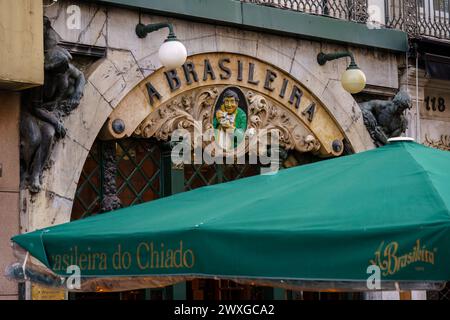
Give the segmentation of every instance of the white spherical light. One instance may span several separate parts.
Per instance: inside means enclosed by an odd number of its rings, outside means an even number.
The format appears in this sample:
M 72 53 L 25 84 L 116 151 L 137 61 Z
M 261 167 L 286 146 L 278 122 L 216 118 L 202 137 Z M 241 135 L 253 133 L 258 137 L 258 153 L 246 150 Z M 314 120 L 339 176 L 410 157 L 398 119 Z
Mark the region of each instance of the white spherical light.
M 179 67 L 185 63 L 187 56 L 187 51 L 185 47 L 181 42 L 176 40 L 167 41 L 162 44 L 160 48 L 158 53 L 160 61 L 165 68 L 172 69 Z
M 361 92 L 364 88 L 366 84 L 366 77 L 365 75 L 360 69 L 356 68 L 348 68 L 343 74 L 341 79 L 341 83 L 344 89 L 348 92 L 353 94 Z

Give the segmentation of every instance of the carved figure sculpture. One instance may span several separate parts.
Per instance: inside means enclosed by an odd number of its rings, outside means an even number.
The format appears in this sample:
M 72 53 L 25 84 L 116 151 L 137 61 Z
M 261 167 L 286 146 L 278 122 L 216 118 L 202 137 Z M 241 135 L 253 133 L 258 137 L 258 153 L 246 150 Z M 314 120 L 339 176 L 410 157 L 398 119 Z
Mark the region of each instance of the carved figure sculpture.
M 246 114 L 239 106 L 239 96 L 233 91 L 229 89 L 224 93 L 222 101 L 218 102 L 220 106 L 216 112 L 213 121 L 213 127 L 218 130 L 216 138 L 218 143 L 226 150 L 228 151 L 237 146 L 237 144 L 241 142 L 247 126 L 247 118 Z M 234 141 L 236 137 L 237 141 Z
M 411 98 L 407 92 L 403 91 L 399 91 L 391 101 L 377 100 L 373 100 L 359 104 L 363 115 L 364 123 L 376 146 L 381 146 L 388 143 L 388 138 L 399 136 L 407 130 L 408 122 L 404 114 L 404 110 L 411 108 Z
M 59 36 L 52 27 L 48 18 L 44 16 L 44 87 L 30 89 L 24 96 L 20 130 L 21 134 L 21 182 L 22 188 L 27 186 L 32 193 L 40 192 L 41 186 L 41 175 L 50 155 L 55 140 L 64 137 L 66 133 L 62 119 L 78 106 L 83 94 L 85 79 L 83 73 L 70 63 L 72 57 L 68 51 L 58 45 Z

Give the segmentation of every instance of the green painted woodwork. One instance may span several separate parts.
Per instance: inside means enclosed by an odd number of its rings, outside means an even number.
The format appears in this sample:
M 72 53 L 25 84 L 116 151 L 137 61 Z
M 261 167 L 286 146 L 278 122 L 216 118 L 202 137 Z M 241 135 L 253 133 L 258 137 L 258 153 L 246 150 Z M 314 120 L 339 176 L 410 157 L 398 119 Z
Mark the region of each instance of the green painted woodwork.
M 325 41 L 377 48 L 400 52 L 406 52 L 408 48 L 408 38 L 405 32 L 392 29 L 369 29 L 366 25 L 337 19 L 303 13 L 290 10 L 286 10 L 232 0 L 191 0 L 187 1 L 173 0 L 101 0 L 96 2 L 107 4 L 135 8 L 156 14 L 187 19 L 200 22 L 234 26 L 247 29 L 321 41 Z

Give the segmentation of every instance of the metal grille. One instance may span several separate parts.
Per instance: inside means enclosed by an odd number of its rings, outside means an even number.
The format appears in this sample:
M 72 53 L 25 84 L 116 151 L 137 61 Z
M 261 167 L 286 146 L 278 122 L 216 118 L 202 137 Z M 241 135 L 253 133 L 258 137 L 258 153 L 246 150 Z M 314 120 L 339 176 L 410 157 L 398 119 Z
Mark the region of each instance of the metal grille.
M 310 14 L 327 16 L 339 19 L 364 23 L 367 18 L 367 0 L 240 0 L 243 2 L 253 3 L 272 7 L 297 11 Z
M 160 182 L 160 150 L 158 145 L 149 140 L 131 139 L 116 140 L 116 150 L 117 172 L 116 180 L 117 186 L 117 193 L 123 207 L 148 201 L 161 197 Z M 100 140 L 96 140 L 90 151 L 85 163 L 80 177 L 72 211 L 72 220 L 80 219 L 97 213 L 101 211 L 101 204 L 103 197 L 104 181 L 103 176 L 103 153 L 104 143 Z
M 203 164 L 197 165 L 193 164 L 191 165 L 184 165 L 184 187 L 185 191 L 196 189 L 196 188 L 210 185 L 215 184 L 219 182 L 219 175 L 217 169 L 218 165 L 209 165 Z
M 242 178 L 259 174 L 259 165 L 241 165 L 237 164 L 225 165 L 205 165 L 207 164 L 195 165 L 184 165 L 185 185 L 185 189 L 186 191 L 195 189 L 199 187 L 211 185 L 218 183 L 231 181 Z
M 245 177 L 253 176 L 259 174 L 259 166 L 255 165 L 243 165 L 233 164 L 231 165 L 223 165 L 222 167 L 223 177 L 223 181 L 230 181 L 238 179 Z
M 146 140 L 140 139 L 125 139 L 123 140 L 118 140 L 116 144 L 117 164 L 118 171 L 117 180 L 118 195 L 124 207 L 153 200 L 161 197 L 160 186 L 160 151 L 157 145 Z
M 446 287 L 444 289 L 439 292 L 439 297 L 438 295 L 439 300 L 449 300 L 450 302 L 450 283 L 447 283 Z
M 406 32 L 411 36 L 416 36 L 421 35 L 445 39 L 450 39 L 450 17 L 449 0 L 385 0 L 385 6 L 384 10 L 385 16 L 385 26 L 389 28 L 394 28 L 402 30 Z
M 427 294 L 427 300 L 439 300 L 450 301 L 450 282 L 447 282 L 447 283 L 443 290 L 439 291 L 428 291 Z
M 418 0 L 418 33 L 423 35 L 427 35 L 439 38 L 450 39 L 450 15 L 449 0 Z
M 403 30 L 413 37 L 421 35 L 450 40 L 450 0 L 240 0 L 243 2 L 302 12 L 310 14 L 326 16 L 339 19 L 361 23 L 365 23 L 369 21 L 381 27 L 393 28 Z
M 102 145 L 100 141 L 95 141 L 88 155 L 82 170 L 80 177 L 72 210 L 72 220 L 80 219 L 100 211 L 100 208 L 102 197 L 101 187 L 102 183 L 101 165 L 102 159 Z

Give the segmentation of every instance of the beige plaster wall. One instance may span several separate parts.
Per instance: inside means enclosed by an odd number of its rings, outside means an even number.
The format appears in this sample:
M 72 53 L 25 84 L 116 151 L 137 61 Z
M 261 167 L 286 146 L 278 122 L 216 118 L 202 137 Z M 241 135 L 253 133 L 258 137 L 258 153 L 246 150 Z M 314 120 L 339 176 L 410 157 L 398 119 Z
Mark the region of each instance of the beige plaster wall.
M 424 144 L 438 147 L 445 150 L 450 151 L 450 81 L 430 80 L 426 79 L 429 81 L 424 82 L 423 90 L 420 90 L 423 94 L 419 108 L 420 120 L 420 139 Z M 438 109 L 439 99 L 441 99 L 441 103 L 440 110 Z M 434 100 L 436 110 L 432 110 Z M 430 110 L 428 110 L 426 100 L 428 96 L 428 106 Z
M 4 271 L 7 265 L 15 261 L 12 252 L 10 245 L 10 237 L 19 232 L 19 129 L 20 99 L 20 94 L 3 91 L 0 91 L 0 130 L 1 134 L 0 145 L 0 204 L 0 300 L 5 299 L 17 299 L 18 291 L 17 283 L 9 281 L 4 277 Z
M 400 80 L 402 89 L 408 90 L 412 98 L 412 108 L 406 112 L 409 123 L 408 128 L 405 135 L 414 138 L 417 142 L 440 149 L 450 151 L 450 81 L 431 79 L 427 77 L 423 69 L 417 69 L 410 65 L 407 72 L 405 71 Z M 438 109 L 438 99 L 442 99 L 444 108 Z M 435 110 L 432 109 L 433 103 L 432 99 L 434 99 Z M 427 109 L 427 96 L 428 98 L 428 105 L 429 109 Z
M 17 90 L 42 84 L 44 79 L 43 36 L 43 13 L 42 0 L 0 0 L 0 84 L 0 88 Z
M 21 193 L 21 204 L 22 232 L 69 221 L 76 187 L 86 156 L 103 124 L 122 99 L 141 81 L 161 67 L 157 57 L 157 50 L 167 35 L 167 31 L 163 30 L 153 33 L 145 39 L 138 39 L 134 32 L 139 17 L 138 12 L 121 8 L 103 7 L 96 4 L 63 0 L 46 10 L 45 14 L 51 19 L 54 27 L 64 40 L 92 45 L 107 46 L 107 57 L 96 63 L 88 72 L 85 93 L 80 105 L 65 121 L 67 136 L 57 143 L 51 157 L 53 166 L 44 173 L 43 191 L 32 197 L 25 191 Z M 394 88 L 398 87 L 397 64 L 395 55 L 376 51 L 322 43 L 248 31 L 151 15 L 142 15 L 142 23 L 148 23 L 166 21 L 173 22 L 178 38 L 185 44 L 189 55 L 220 51 L 253 56 L 268 62 L 289 73 L 311 91 L 330 111 L 357 152 L 373 148 L 373 143 L 363 124 L 361 112 L 353 97 L 342 89 L 339 79 L 348 62 L 345 59 L 328 63 L 323 67 L 316 64 L 316 56 L 320 51 L 329 52 L 351 49 L 355 54 L 357 62 L 364 70 L 368 78 L 368 83 L 379 87 Z M 70 30 L 66 28 L 67 9 L 70 4 L 78 4 L 81 10 L 81 28 L 77 30 Z

